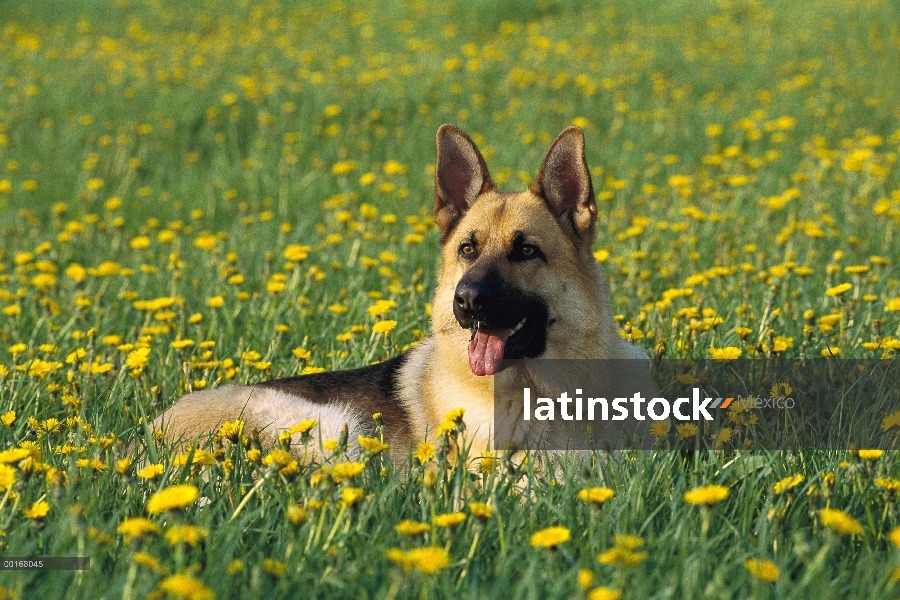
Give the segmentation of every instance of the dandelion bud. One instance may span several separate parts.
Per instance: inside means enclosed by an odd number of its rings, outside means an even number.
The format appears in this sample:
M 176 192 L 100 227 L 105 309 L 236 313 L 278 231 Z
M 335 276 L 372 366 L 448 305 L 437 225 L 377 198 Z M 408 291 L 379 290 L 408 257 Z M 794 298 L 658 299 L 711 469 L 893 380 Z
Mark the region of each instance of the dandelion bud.
M 345 423 L 342 428 L 338 443 L 339 452 L 342 454 L 346 452 L 348 446 L 348 442 L 349 432 L 347 423 Z
M 660 359 L 664 357 L 667 347 L 667 343 L 664 337 L 659 340 L 655 346 L 654 350 L 655 358 Z
M 286 517 L 292 524 L 298 527 L 304 523 L 308 518 L 308 512 L 306 508 L 295 504 L 290 506 L 286 511 Z

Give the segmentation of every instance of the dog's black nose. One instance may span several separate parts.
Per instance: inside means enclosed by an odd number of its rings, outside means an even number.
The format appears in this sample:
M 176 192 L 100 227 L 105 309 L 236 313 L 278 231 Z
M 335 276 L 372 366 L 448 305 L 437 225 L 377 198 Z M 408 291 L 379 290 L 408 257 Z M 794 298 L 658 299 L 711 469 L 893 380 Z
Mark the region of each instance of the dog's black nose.
M 454 301 L 457 309 L 466 313 L 472 313 L 480 311 L 485 308 L 490 299 L 490 290 L 486 285 L 478 283 L 464 282 L 460 282 L 456 289 Z

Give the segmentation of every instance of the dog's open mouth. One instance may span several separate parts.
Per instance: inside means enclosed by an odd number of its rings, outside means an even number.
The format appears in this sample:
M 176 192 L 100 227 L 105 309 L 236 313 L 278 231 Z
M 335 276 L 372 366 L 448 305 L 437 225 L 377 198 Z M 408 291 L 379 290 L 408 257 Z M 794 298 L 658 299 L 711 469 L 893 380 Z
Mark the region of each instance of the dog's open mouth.
M 474 321 L 471 327 L 472 335 L 468 347 L 469 367 L 475 376 L 494 375 L 501 367 L 501 361 L 536 356 L 543 352 L 546 341 L 546 315 L 535 315 L 520 319 L 517 324 L 510 328 L 492 328 L 483 322 Z

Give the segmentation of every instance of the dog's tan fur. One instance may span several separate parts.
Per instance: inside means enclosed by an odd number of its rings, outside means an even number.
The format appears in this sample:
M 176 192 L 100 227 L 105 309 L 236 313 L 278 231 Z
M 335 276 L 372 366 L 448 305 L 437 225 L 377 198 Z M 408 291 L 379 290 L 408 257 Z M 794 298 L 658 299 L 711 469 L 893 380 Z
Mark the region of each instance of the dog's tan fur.
M 430 437 L 448 411 L 463 407 L 468 431 L 473 432 L 476 451 L 487 447 L 493 430 L 495 385 L 504 381 L 533 387 L 536 394 L 565 388 L 564 375 L 542 368 L 542 358 L 589 359 L 644 359 L 647 355 L 621 338 L 610 310 L 606 282 L 592 252 L 596 207 L 584 155 L 584 140 L 581 131 L 573 126 L 563 131 L 548 151 L 537 180 L 524 192 L 504 193 L 496 191 L 477 146 L 459 129 L 445 124 L 438 132 L 435 220 L 442 230 L 442 266 L 433 303 L 432 334 L 395 363 L 378 371 L 361 370 L 335 373 L 328 379 L 297 378 L 264 383 L 257 386 L 230 386 L 187 394 L 153 423 L 156 428 L 164 430 L 168 441 L 184 443 L 215 431 L 222 422 L 242 418 L 248 430 L 259 429 L 265 442 L 273 442 L 281 431 L 309 417 L 320 421 L 322 439 L 334 438 L 346 422 L 352 434 L 366 432 L 372 412 L 383 411 L 390 441 L 397 456 L 405 457 L 408 445 Z M 489 269 L 511 287 L 539 295 L 548 308 L 545 348 L 540 356 L 493 375 L 474 375 L 466 350 L 474 334 L 462 325 L 453 311 L 460 281 L 475 269 Z M 509 258 L 513 243 L 524 243 L 540 248 L 545 259 L 515 262 Z M 605 374 L 596 389 L 624 388 L 626 374 Z M 467 260 L 458 250 L 466 241 L 478 239 L 477 261 Z M 366 383 L 375 374 L 384 375 L 383 386 Z

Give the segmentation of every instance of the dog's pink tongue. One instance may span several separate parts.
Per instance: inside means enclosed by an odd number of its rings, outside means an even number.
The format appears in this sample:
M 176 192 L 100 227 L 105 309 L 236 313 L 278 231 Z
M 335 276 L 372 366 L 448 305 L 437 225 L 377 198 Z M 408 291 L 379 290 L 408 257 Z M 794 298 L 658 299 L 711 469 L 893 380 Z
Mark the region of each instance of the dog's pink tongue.
M 478 330 L 469 344 L 468 353 L 470 368 L 475 376 L 491 375 L 495 373 L 497 363 L 503 359 L 505 346 L 509 335 L 509 330 Z

